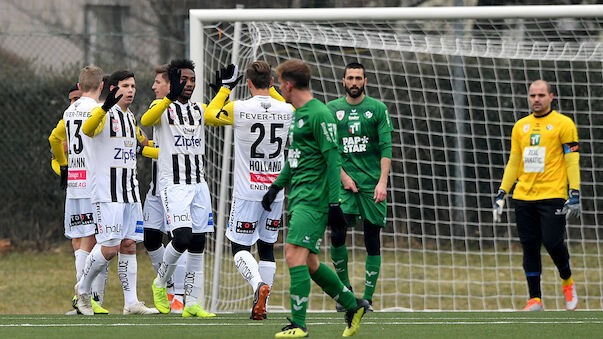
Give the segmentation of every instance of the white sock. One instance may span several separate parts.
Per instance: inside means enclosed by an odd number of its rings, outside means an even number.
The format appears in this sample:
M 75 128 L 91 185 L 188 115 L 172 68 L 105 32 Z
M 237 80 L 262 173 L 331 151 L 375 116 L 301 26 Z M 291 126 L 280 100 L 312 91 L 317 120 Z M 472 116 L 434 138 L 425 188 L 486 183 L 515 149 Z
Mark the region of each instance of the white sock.
M 188 254 L 188 251 L 185 251 L 180 257 L 176 263 L 176 267 L 174 273 L 172 277 L 173 285 L 173 295 L 184 295 L 184 282 L 186 274 L 186 266 Z
M 91 288 L 93 296 L 101 307 L 103 303 L 106 285 L 109 266 L 108 261 L 104 268 L 100 271 L 96 277 L 92 282 Z
M 119 278 L 121 282 L 124 295 L 124 306 L 130 306 L 135 304 L 139 302 L 137 298 L 137 262 L 135 254 L 126 254 L 118 253 L 118 260 L 117 269 Z
M 191 253 L 189 252 L 187 257 L 186 274 L 184 281 L 185 306 L 189 307 L 195 304 L 203 302 L 204 266 L 204 253 Z
M 81 249 L 79 249 L 74 252 L 75 260 L 76 277 L 77 281 L 79 281 L 83 273 L 84 267 L 85 267 L 86 259 L 89 254 L 90 253 L 86 251 Z
M 150 258 L 152 265 L 156 272 L 157 272 L 160 265 L 163 260 L 165 249 L 165 248 L 162 244 L 159 248 L 153 251 L 147 251 L 148 254 Z
M 251 253 L 248 251 L 241 250 L 234 255 L 234 259 L 235 265 L 240 273 L 243 277 L 252 286 L 254 293 L 257 288 L 257 286 L 262 280 L 260 273 L 258 269 L 258 263 Z
M 85 267 L 81 278 L 78 285 L 79 293 L 91 293 L 91 288 L 92 282 L 100 272 L 108 263 L 101 251 L 101 245 L 96 244 L 90 253 L 87 257 Z
M 258 268 L 262 281 L 267 284 L 272 288 L 273 283 L 276 270 L 276 263 L 271 261 L 259 261 Z
M 156 285 L 158 287 L 167 287 L 167 282 L 172 276 L 176 267 L 176 263 L 182 254 L 175 249 L 169 242 L 165 249 L 163 261 L 159 267 L 157 276 Z

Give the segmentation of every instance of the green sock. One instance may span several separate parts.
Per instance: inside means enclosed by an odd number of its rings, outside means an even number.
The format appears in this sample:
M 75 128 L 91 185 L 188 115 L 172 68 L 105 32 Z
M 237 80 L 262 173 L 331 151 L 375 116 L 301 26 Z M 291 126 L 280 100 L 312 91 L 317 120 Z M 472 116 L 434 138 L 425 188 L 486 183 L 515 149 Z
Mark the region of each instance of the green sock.
M 348 311 L 357 307 L 356 299 L 351 291 L 346 288 L 344 290 L 344 286 L 333 270 L 332 270 L 327 266 L 320 262 L 320 265 L 316 272 L 312 273 L 311 276 L 312 280 L 317 284 L 331 297 L 342 305 Z
M 345 244 L 339 247 L 335 247 L 331 244 L 331 256 L 334 267 L 338 277 L 341 281 L 346 287 L 351 288 L 351 285 L 349 281 L 348 264 L 348 254 L 346 245 Z
M 306 327 L 306 313 L 311 286 L 310 274 L 307 265 L 300 265 L 289 268 L 291 285 L 290 288 L 290 295 L 292 318 L 291 320 L 299 326 Z
M 364 294 L 363 299 L 372 300 L 373 295 L 376 287 L 378 277 L 380 272 L 381 256 L 377 255 L 378 256 L 367 256 L 365 265 L 366 269 L 366 275 L 365 290 Z

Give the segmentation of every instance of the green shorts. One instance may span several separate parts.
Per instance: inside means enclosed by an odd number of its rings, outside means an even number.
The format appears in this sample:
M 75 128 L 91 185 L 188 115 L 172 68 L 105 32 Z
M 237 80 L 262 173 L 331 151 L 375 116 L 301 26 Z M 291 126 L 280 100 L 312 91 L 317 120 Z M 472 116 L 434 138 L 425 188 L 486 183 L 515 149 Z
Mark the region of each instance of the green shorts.
M 385 200 L 379 203 L 375 204 L 373 197 L 375 192 L 371 191 L 358 191 L 358 194 L 347 190 L 341 189 L 340 193 L 342 210 L 345 214 L 360 215 L 365 220 L 369 221 L 369 222 L 378 226 L 385 226 L 386 222 L 387 208 L 387 201 Z M 348 226 L 354 226 L 353 224 Z
M 309 207 L 296 207 L 295 210 L 289 213 L 289 218 L 288 233 L 286 238 L 286 242 L 292 244 L 300 246 L 308 249 L 313 253 L 320 254 L 320 245 L 322 241 L 327 224 L 328 217 L 328 213 L 315 211 Z

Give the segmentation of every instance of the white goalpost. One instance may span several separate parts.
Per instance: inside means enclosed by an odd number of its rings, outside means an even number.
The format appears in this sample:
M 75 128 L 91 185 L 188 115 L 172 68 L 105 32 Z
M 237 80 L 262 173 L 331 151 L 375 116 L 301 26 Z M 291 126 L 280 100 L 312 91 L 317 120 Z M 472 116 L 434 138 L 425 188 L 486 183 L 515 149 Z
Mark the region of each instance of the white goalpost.
M 190 57 L 197 65 L 198 84 L 192 100 L 208 103 L 215 93 L 208 93 L 207 83 L 213 81 L 216 69 L 235 62 L 243 72 L 249 63 L 260 58 L 274 67 L 290 58 L 302 59 L 312 67 L 312 93 L 324 103 L 345 95 L 341 82 L 345 65 L 356 60 L 364 64 L 368 78 L 367 94 L 387 104 L 394 125 L 392 169 L 389 178 L 387 224 L 381 235 L 382 267 L 374 298 L 375 310 L 513 310 L 521 308 L 528 298 L 512 204 L 507 205 L 502 223 L 492 223 L 492 204 L 510 152 L 511 129 L 516 121 L 530 113 L 526 93 L 532 80 L 546 79 L 555 92 L 554 108 L 576 121 L 581 147 L 581 219 L 568 221 L 566 240 L 570 250 L 573 277 L 577 284 L 581 309 L 603 310 L 603 220 L 603 104 L 603 5 L 525 6 L 376 8 L 190 10 Z M 252 300 L 251 288 L 234 267 L 230 246 L 224 235 L 229 212 L 232 187 L 232 129 L 209 127 L 206 136 L 206 176 L 214 204 L 216 232 L 207 241 L 205 261 L 205 304 L 214 312 L 249 311 Z M 284 240 L 287 229 L 286 210 L 283 229 L 276 245 L 277 272 L 269 303 L 269 311 L 289 309 L 288 272 L 284 259 Z M 361 226 L 348 232 L 350 281 L 358 295 L 364 291 L 364 246 Z M 561 281 L 553 264 L 543 248 L 542 298 L 547 310 L 564 309 Z M 313 284 L 309 309 L 315 311 L 334 310 L 334 303 Z M 327 230 L 320 255 L 322 261 L 332 266 L 329 253 L 330 236 Z M 240 85 L 230 99 L 241 99 L 250 96 L 246 86 Z

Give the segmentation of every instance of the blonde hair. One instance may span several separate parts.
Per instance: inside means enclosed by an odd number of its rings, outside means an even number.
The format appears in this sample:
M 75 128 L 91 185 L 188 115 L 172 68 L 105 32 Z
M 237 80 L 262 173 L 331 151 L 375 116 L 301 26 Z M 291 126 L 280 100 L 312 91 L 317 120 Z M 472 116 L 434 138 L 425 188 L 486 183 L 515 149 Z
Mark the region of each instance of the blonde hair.
M 79 80 L 80 88 L 83 92 L 90 92 L 98 89 L 103 79 L 103 72 L 101 68 L 96 66 L 85 66 L 82 70 L 79 76 Z

